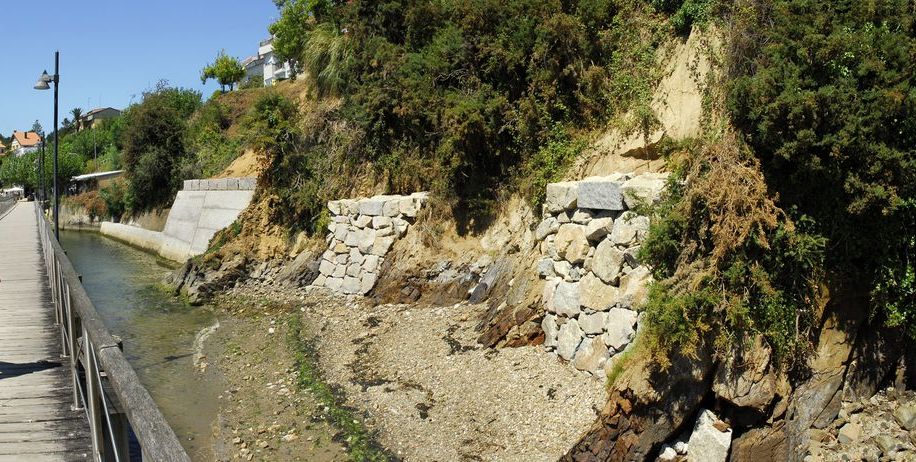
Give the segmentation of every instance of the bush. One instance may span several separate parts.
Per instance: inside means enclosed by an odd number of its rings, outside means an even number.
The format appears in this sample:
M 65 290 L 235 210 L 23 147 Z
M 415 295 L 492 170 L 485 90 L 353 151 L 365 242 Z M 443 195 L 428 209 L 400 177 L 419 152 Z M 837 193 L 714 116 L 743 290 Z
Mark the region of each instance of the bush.
M 127 206 L 126 189 L 124 185 L 121 181 L 116 181 L 108 186 L 104 187 L 99 190 L 99 195 L 104 202 L 109 215 L 113 221 L 120 222 L 122 217 L 127 210 Z
M 109 211 L 106 205 L 106 201 L 100 196 L 99 191 L 88 191 L 78 195 L 65 197 L 64 201 L 72 206 L 83 208 L 91 220 L 104 219 L 109 217 Z
M 655 209 L 650 230 L 641 250 L 640 258 L 650 266 L 657 281 L 651 288 L 646 309 L 648 346 L 663 366 L 675 350 L 691 356 L 706 342 L 711 342 L 723 356 L 754 334 L 762 334 L 773 349 L 777 363 L 790 366 L 808 350 L 823 262 L 825 240 L 808 232 L 809 221 L 805 216 L 792 217 L 777 207 L 769 194 L 757 162 L 738 140 L 731 136 L 721 140 L 711 141 L 683 160 L 670 181 L 665 199 Z
M 916 15 L 909 0 L 874 2 L 814 2 L 803 0 L 782 0 L 773 2 L 740 2 L 735 11 L 740 16 L 730 59 L 735 80 L 729 94 L 729 108 L 735 124 L 741 128 L 760 161 L 768 183 L 787 209 L 794 208 L 811 218 L 813 231 L 828 241 L 827 269 L 851 291 L 872 293 L 878 315 L 893 325 L 905 326 L 916 339 L 916 302 L 913 287 L 916 217 L 916 94 L 913 90 L 916 74 L 911 58 L 916 54 Z
M 132 211 L 141 212 L 168 205 L 186 178 L 182 173 L 183 161 L 190 155 L 185 143 L 187 120 L 200 105 L 200 92 L 159 86 L 156 90 L 145 94 L 142 102 L 129 108 L 125 114 L 126 120 L 124 132 L 124 163 L 133 200 Z

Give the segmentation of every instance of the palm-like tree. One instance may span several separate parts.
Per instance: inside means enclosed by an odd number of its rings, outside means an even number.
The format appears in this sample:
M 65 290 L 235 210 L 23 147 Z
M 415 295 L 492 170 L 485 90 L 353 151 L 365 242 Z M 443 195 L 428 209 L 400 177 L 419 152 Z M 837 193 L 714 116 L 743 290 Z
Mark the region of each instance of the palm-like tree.
M 70 110 L 70 112 L 72 116 L 72 120 L 74 125 L 76 129 L 76 131 L 79 131 L 80 125 L 79 121 L 82 115 L 82 110 L 80 107 L 76 107 Z

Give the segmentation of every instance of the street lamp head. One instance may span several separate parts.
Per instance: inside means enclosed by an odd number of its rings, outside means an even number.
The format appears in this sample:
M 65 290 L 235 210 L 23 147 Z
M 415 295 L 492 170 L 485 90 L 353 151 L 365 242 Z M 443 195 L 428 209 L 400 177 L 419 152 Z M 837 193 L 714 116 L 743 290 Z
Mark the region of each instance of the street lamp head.
M 36 83 L 33 88 L 37 90 L 46 90 L 50 89 L 49 82 L 52 82 L 52 78 L 45 70 Z

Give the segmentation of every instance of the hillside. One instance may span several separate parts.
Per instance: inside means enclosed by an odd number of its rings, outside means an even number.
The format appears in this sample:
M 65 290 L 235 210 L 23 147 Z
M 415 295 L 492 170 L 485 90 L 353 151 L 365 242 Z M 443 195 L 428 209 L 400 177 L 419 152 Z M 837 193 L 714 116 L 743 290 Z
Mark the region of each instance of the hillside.
M 466 448 L 468 460 L 511 460 L 513 445 L 561 460 L 693 460 L 699 452 L 714 460 L 842 460 L 845 455 L 908 461 L 916 449 L 912 391 L 916 383 L 916 149 L 916 12 L 908 0 L 876 2 L 661 0 L 500 1 L 446 2 L 285 0 L 271 29 L 278 58 L 292 61 L 300 76 L 270 88 L 235 90 L 202 103 L 199 94 L 163 86 L 127 112 L 121 153 L 129 177 L 121 208 L 136 212 L 168 206 L 184 179 L 257 175 L 257 194 L 236 223 L 215 235 L 206 254 L 191 259 L 169 278 L 173 288 L 195 302 L 227 305 L 238 296 L 269 314 L 297 319 L 299 367 L 315 375 L 306 387 L 325 398 L 329 421 L 354 439 L 345 445 L 354 460 L 443 458 L 442 448 Z M 441 446 L 417 443 L 412 434 L 443 435 Z M 500 404 L 491 391 L 516 381 Z M 581 399 L 564 408 L 554 398 L 573 399 L 577 389 Z M 460 390 L 482 403 L 462 403 Z M 890 445 L 877 428 L 900 441 Z

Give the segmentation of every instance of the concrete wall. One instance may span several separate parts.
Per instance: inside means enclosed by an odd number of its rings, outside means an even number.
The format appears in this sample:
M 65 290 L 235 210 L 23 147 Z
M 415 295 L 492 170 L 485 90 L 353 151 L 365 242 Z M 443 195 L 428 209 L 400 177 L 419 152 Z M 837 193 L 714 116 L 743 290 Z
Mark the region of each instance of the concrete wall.
M 181 262 L 206 251 L 212 238 L 216 232 L 232 224 L 253 199 L 256 178 L 225 178 L 210 180 L 185 180 L 183 191 L 179 191 L 171 208 L 161 234 L 136 227 L 105 222 L 101 229 L 101 233 L 157 253 L 164 258 Z

